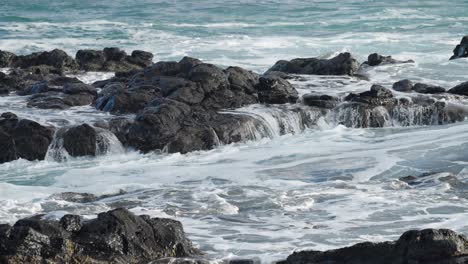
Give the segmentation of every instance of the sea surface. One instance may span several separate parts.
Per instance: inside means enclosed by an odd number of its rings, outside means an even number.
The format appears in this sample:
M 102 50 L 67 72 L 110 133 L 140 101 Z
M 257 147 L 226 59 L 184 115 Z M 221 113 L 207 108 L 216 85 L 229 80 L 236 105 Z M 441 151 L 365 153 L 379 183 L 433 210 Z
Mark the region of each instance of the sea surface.
M 348 128 L 322 117 L 316 125 L 302 132 L 296 117 L 281 110 L 255 105 L 232 111 L 257 116 L 271 127 L 269 137 L 253 141 L 222 146 L 213 150 L 185 154 L 143 154 L 124 149 L 116 143 L 108 154 L 94 158 L 71 158 L 59 163 L 51 158 L 35 162 L 20 160 L 0 165 L 0 222 L 12 223 L 20 218 L 39 213 L 55 218 L 67 213 L 76 213 L 92 217 L 97 213 L 123 205 L 135 212 L 176 219 L 182 222 L 190 238 L 213 259 L 236 257 L 258 257 L 265 263 L 284 258 L 295 250 L 312 249 L 323 250 L 365 241 L 380 241 L 397 238 L 403 231 L 415 228 L 450 228 L 468 235 L 468 168 L 468 122 L 435 126 L 417 126 L 403 127 L 394 122 L 384 128 L 374 129 Z M 376 52 L 404 60 L 413 59 L 415 63 L 379 67 L 366 70 L 369 81 L 345 77 L 309 76 L 294 82 L 300 93 L 316 92 L 342 96 L 348 93 L 368 90 L 373 83 L 390 87 L 394 81 L 406 78 L 449 88 L 467 80 L 468 59 L 448 61 L 454 47 L 467 32 L 468 4 L 466 0 L 437 1 L 423 0 L 394 1 L 350 0 L 337 1 L 257 0 L 222 1 L 218 0 L 172 1 L 151 0 L 115 1 L 0 0 L 0 49 L 22 54 L 59 48 L 73 55 L 80 49 L 116 46 L 130 52 L 137 48 L 155 53 L 154 61 L 180 59 L 186 55 L 222 66 L 237 65 L 261 74 L 278 60 L 302 57 L 329 57 L 347 50 L 363 63 L 369 54 Z M 88 106 L 63 111 L 28 109 L 24 97 L 0 97 L 0 112 L 12 111 L 23 117 L 58 126 L 91 121 L 113 117 Z M 410 186 L 396 179 L 405 176 L 426 173 L 454 173 L 462 183 L 452 185 L 433 177 L 418 186 Z M 51 195 L 66 191 L 116 195 L 93 203 L 82 204 L 67 202 Z M 77 76 L 88 83 L 111 77 L 112 73 L 90 73 Z M 448 100 L 459 107 L 468 106 L 468 100 Z M 287 124 L 289 134 L 281 135 L 280 121 Z

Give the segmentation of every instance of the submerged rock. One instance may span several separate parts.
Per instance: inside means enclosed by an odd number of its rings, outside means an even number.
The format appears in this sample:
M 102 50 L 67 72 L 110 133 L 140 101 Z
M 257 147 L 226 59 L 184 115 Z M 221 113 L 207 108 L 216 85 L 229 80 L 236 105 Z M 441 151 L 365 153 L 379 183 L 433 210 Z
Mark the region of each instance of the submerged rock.
M 291 255 L 284 261 L 278 262 L 280 264 L 320 264 L 324 263 L 349 264 L 373 264 L 377 263 L 386 264 L 401 264 L 410 263 L 421 264 L 466 263 L 468 260 L 468 241 L 465 237 L 447 229 L 427 229 L 419 231 L 414 230 L 405 232 L 397 241 L 377 243 L 364 242 L 349 247 L 326 251 L 308 251 L 296 252 Z
M 163 258 L 191 257 L 202 254 L 186 237 L 180 222 L 174 220 L 161 218 L 151 218 L 147 216 L 137 216 L 125 209 L 116 209 L 105 213 L 100 213 L 96 219 L 86 221 L 75 215 L 66 215 L 59 220 L 44 220 L 37 216 L 20 220 L 11 227 L 0 228 L 0 248 L 5 249 L 0 252 L 0 262 L 14 263 L 144 263 Z M 2 232 L 1 228 L 8 230 Z
M 390 56 L 385 56 L 375 53 L 368 55 L 368 61 L 363 63 L 364 64 L 366 64 L 370 66 L 375 66 L 393 64 L 410 63 L 414 63 L 414 61 L 413 60 L 401 61 L 394 59 Z
M 359 64 L 356 59 L 354 59 L 350 53 L 342 53 L 331 59 L 307 58 L 299 58 L 291 60 L 292 61 L 281 60 L 275 63 L 265 74 L 267 75 L 272 72 L 282 72 L 290 74 L 299 74 L 322 75 L 355 75 L 359 68 Z
M 453 51 L 454 55 L 449 59 L 451 60 L 460 58 L 464 58 L 468 57 L 468 36 L 464 36 L 461 41 L 459 45 L 457 45 Z
M 18 119 L 13 113 L 3 113 L 0 119 L 0 149 L 2 149 L 0 156 L 0 163 L 12 161 L 21 158 L 33 161 L 34 160 L 43 160 L 45 157 L 53 136 L 54 130 L 53 128 L 43 126 L 33 121 L 25 119 Z
M 438 86 L 421 83 L 416 83 L 413 88 L 414 91 L 419 93 L 430 94 L 434 94 L 445 93 L 446 91 L 446 89 L 442 87 Z

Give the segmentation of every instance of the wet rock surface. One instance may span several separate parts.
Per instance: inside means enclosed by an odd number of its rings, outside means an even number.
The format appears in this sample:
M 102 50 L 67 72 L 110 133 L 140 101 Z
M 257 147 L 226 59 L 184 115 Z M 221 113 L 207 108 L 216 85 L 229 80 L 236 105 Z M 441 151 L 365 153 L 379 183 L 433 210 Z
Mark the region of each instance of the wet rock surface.
M 124 51 L 123 51 L 118 48 L 105 48 L 102 50 L 79 50 L 76 55 L 76 61 L 80 68 L 81 69 L 87 71 L 100 71 L 125 72 L 135 70 L 139 70 L 152 64 L 153 54 L 144 51 L 136 50 L 129 55 Z
M 342 53 L 330 59 L 308 58 L 299 58 L 291 60 L 292 61 L 281 60 L 275 63 L 266 73 L 267 74 L 274 72 L 281 72 L 291 74 L 299 74 L 322 75 L 355 75 L 359 69 L 359 64 L 356 59 L 354 59 L 350 53 Z
M 151 218 L 145 215 L 137 216 L 125 209 L 116 209 L 111 211 L 98 214 L 97 219 L 85 220 L 77 215 L 65 215 L 59 220 L 48 220 L 39 215 L 17 221 L 13 226 L 5 225 L 0 225 L 0 254 L 0 261 L 7 263 L 136 263 L 142 263 L 164 258 L 194 257 L 201 254 L 186 237 L 181 223 L 175 220 L 160 218 Z
M 461 41 L 460 44 L 457 45 L 453 51 L 454 55 L 450 58 L 450 60 L 468 57 L 468 36 L 464 36 Z
M 466 263 L 468 260 L 468 240 L 463 236 L 458 234 L 453 231 L 444 229 L 427 229 L 419 231 L 415 230 L 405 232 L 397 241 L 377 243 L 364 242 L 349 247 L 326 251 L 308 251 L 296 252 L 291 255 L 284 261 L 277 262 L 281 264 L 320 264 L 324 263 L 349 264 L 373 264 L 377 263 L 400 264 L 410 263 L 421 264 L 425 263 L 436 264 L 450 264 Z
M 464 82 L 454 87 L 447 91 L 448 93 L 461 95 L 468 96 L 468 82 Z
M 25 119 L 20 119 L 12 113 L 3 113 L 0 118 L 0 145 L 2 148 L 2 152 L 0 155 L 0 161 L 1 163 L 10 161 L 21 158 L 29 160 L 42 160 L 44 159 L 53 136 L 54 130 L 53 128 L 43 126 L 33 121 Z
M 367 61 L 362 64 L 366 64 L 370 66 L 376 66 L 392 64 L 412 63 L 414 63 L 414 61 L 412 60 L 403 61 L 397 60 L 392 58 L 392 56 L 387 56 L 381 55 L 377 53 L 373 53 L 368 56 L 368 61 Z

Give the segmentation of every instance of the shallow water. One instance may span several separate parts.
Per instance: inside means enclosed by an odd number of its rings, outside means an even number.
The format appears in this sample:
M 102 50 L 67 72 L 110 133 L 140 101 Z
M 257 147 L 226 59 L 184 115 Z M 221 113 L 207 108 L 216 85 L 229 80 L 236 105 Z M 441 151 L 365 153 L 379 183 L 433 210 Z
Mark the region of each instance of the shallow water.
M 270 126 L 271 138 L 219 147 L 215 150 L 186 154 L 140 154 L 127 149 L 94 158 L 73 158 L 63 162 L 49 160 L 38 162 L 20 160 L 0 165 L 0 222 L 11 222 L 34 213 L 48 213 L 51 218 L 69 212 L 90 215 L 119 206 L 126 206 L 139 213 L 176 218 L 182 222 L 191 239 L 213 258 L 258 256 L 266 263 L 285 257 L 294 250 L 335 248 L 366 240 L 379 241 L 395 238 L 404 231 L 413 228 L 437 227 L 450 228 L 467 234 L 468 190 L 464 184 L 453 185 L 436 180 L 412 187 L 395 179 L 427 172 L 452 172 L 464 183 L 467 176 L 468 122 L 439 126 L 388 127 L 379 129 L 347 128 L 321 117 L 315 125 L 303 131 L 292 114 L 286 114 L 280 119 L 288 124 L 290 134 L 280 136 L 278 121 L 274 117 L 286 111 L 258 106 L 251 106 L 237 110 L 263 119 Z M 467 80 L 468 60 L 448 61 L 453 48 L 465 33 L 467 2 L 408 1 L 400 3 L 393 1 L 307 1 L 202 1 L 115 1 L 103 4 L 90 1 L 3 1 L 0 7 L 0 48 L 22 53 L 60 47 L 72 54 L 82 48 L 122 47 L 127 50 L 144 49 L 155 53 L 155 60 L 177 60 L 188 54 L 219 65 L 238 65 L 260 73 L 280 59 L 316 56 L 328 57 L 338 52 L 349 51 L 362 61 L 372 52 L 390 54 L 399 59 L 414 59 L 417 63 L 379 67 L 365 71 L 371 81 L 345 77 L 319 76 L 293 82 L 301 94 L 312 92 L 339 95 L 367 90 L 374 82 L 390 87 L 393 82 L 405 78 L 450 87 Z M 63 111 L 27 109 L 24 97 L 0 97 L 0 112 L 13 111 L 21 117 L 60 126 L 113 117 L 87 106 Z M 128 192 L 88 204 L 71 203 L 47 197 L 55 193 L 69 191 L 111 194 L 120 190 Z M 77 77 L 87 82 L 107 78 L 106 74 L 93 73 Z M 442 99 L 457 105 L 468 104 L 466 99 Z

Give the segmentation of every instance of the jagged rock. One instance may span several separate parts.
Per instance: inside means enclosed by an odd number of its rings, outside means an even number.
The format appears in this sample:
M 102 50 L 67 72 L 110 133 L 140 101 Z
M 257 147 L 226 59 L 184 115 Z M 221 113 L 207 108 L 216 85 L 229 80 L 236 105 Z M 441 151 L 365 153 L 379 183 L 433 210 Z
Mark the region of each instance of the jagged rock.
M 413 83 L 409 80 L 405 79 L 397 82 L 393 84 L 392 88 L 394 89 L 392 90 L 403 92 L 411 92 L 413 89 Z
M 76 62 L 62 50 L 55 49 L 51 51 L 38 52 L 27 55 L 18 56 L 10 54 L 6 54 L 0 55 L 0 64 L 5 65 L 4 67 L 21 68 L 25 69 L 31 67 L 44 65 L 52 67 L 63 71 L 68 70 L 75 70 L 77 67 Z
M 82 125 L 70 128 L 63 134 L 63 145 L 65 149 L 70 155 L 75 157 L 82 156 L 92 156 L 96 155 L 96 150 L 97 146 L 96 141 L 97 136 L 96 132 L 93 127 L 92 127 L 87 124 Z
M 18 119 L 13 113 L 4 113 L 0 119 L 0 149 L 2 149 L 2 153 L 0 156 L 0 163 L 7 162 L 20 158 L 31 160 L 43 160 L 46 154 L 54 133 L 52 128 L 45 127 L 33 121 L 25 119 Z
M 125 72 L 136 70 L 139 70 L 152 64 L 153 55 L 151 53 L 143 51 L 133 51 L 130 57 L 126 52 L 116 48 L 105 48 L 101 51 L 95 50 L 79 50 L 76 55 L 76 60 L 80 68 L 86 71 L 102 71 Z
M 449 59 L 451 60 L 460 58 L 464 58 L 468 57 L 468 36 L 464 36 L 461 41 L 459 45 L 457 45 L 453 51 L 454 55 Z
M 305 94 L 302 98 L 303 102 L 305 105 L 318 107 L 320 108 L 331 109 L 335 108 L 338 104 L 339 102 L 338 98 L 332 96 L 326 95 Z
M 299 74 L 322 75 L 355 75 L 359 68 L 359 64 L 356 59 L 354 59 L 350 53 L 342 53 L 331 59 L 305 58 L 301 58 L 295 59 L 288 61 L 283 60 L 279 61 L 273 66 L 265 73 L 266 75 L 272 72 L 282 72 L 292 74 Z
M 368 55 L 368 61 L 366 62 L 364 62 L 364 64 L 368 64 L 370 66 L 375 66 L 393 64 L 410 63 L 414 63 L 414 61 L 413 60 L 401 61 L 393 59 L 391 56 L 383 56 L 379 54 L 375 53 Z
M 445 88 L 438 86 L 430 85 L 422 83 L 416 83 L 413 88 L 414 91 L 419 93 L 430 94 L 435 94 L 444 93 L 446 92 Z
M 167 258 L 192 257 L 202 254 L 186 237 L 180 222 L 171 219 L 153 218 L 146 216 L 137 216 L 125 209 L 117 209 L 104 213 L 100 213 L 96 219 L 85 221 L 75 215 L 65 215 L 59 221 L 51 220 L 43 220 L 41 215 L 20 220 L 12 227 L 4 226 L 0 229 L 0 243 L 5 250 L 0 251 L 0 262 L 11 263 L 138 263 L 147 263 L 158 259 Z
M 277 262 L 280 264 L 317 264 L 327 263 L 368 264 L 382 263 L 380 264 L 403 264 L 407 263 L 424 264 L 460 264 L 468 262 L 468 240 L 463 236 L 458 234 L 453 231 L 444 229 L 426 229 L 419 231 L 414 230 L 405 232 L 397 241 L 393 242 L 372 243 L 368 242 L 360 243 L 349 247 L 326 251 L 308 251 L 296 252 L 291 255 L 285 261 Z
M 13 53 L 6 51 L 0 50 L 0 68 L 7 68 L 11 67 L 13 62 L 16 57 L 17 56 Z
M 261 103 L 274 104 L 296 103 L 298 99 L 298 93 L 294 87 L 287 81 L 279 77 L 273 76 L 268 76 L 266 77 L 261 77 L 257 86 L 259 100 Z
M 453 94 L 463 95 L 468 96 L 468 82 L 464 82 L 448 90 L 447 92 Z
M 391 91 L 384 87 L 380 85 L 373 85 L 369 91 L 363 92 L 358 95 L 352 93 L 345 97 L 344 101 L 349 101 L 365 103 L 374 106 L 385 105 L 387 106 L 391 104 L 395 104 L 396 102 Z
M 160 92 L 158 87 L 148 85 L 144 85 L 128 89 L 123 85 L 119 83 L 111 83 L 104 88 L 99 95 L 96 101 L 96 108 L 103 111 L 107 111 L 115 113 L 135 113 L 145 108 L 147 104 L 155 99 L 160 97 Z

